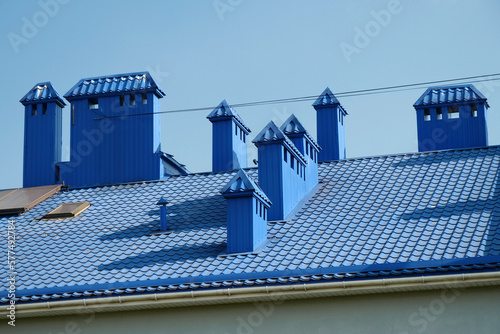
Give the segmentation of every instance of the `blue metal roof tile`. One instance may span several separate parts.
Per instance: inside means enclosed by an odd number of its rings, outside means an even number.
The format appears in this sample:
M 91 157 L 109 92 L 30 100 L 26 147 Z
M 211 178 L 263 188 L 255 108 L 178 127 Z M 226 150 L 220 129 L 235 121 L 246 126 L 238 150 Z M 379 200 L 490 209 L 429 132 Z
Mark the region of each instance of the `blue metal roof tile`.
M 144 72 L 130 73 L 82 79 L 63 96 L 69 101 L 80 98 L 85 98 L 91 96 L 100 96 L 104 95 L 137 92 L 153 92 L 160 98 L 166 95 L 159 87 L 149 73 L 148 71 Z
M 435 87 L 428 88 L 420 98 L 415 102 L 414 106 L 416 107 L 430 105 L 435 105 L 457 103 L 464 103 L 478 101 L 486 101 L 485 96 L 471 84 L 461 85 Z M 453 155 L 451 151 L 450 155 Z

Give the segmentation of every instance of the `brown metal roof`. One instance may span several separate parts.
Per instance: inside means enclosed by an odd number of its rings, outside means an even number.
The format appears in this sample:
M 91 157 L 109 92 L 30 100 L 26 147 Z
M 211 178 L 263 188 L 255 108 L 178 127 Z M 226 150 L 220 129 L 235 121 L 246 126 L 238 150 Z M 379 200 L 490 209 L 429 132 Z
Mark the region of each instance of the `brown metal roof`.
M 0 190 L 0 215 L 4 215 L 24 213 L 55 194 L 60 191 L 62 185 L 48 185 L 50 186 L 45 186 L 5 190 Z

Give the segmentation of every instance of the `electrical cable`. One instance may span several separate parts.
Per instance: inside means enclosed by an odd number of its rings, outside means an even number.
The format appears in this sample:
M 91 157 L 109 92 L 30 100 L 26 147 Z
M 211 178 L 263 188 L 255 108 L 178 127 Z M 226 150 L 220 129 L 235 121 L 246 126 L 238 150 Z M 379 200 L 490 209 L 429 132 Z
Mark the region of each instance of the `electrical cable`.
M 426 86 L 439 83 L 441 84 L 474 79 L 478 80 L 467 81 L 467 83 L 474 83 L 486 81 L 495 81 L 500 80 L 500 73 L 495 73 L 493 74 L 489 74 L 473 76 L 451 79 L 430 81 L 417 83 L 389 86 L 357 90 L 334 93 L 335 97 L 348 97 L 368 95 L 384 93 L 390 93 L 408 90 L 421 89 L 421 86 Z M 319 95 L 309 95 L 311 96 L 294 97 L 290 98 L 276 99 L 233 104 L 229 106 L 239 108 L 246 107 L 266 105 L 286 103 L 303 102 L 317 99 Z M 185 109 L 169 110 L 161 111 L 150 113 L 133 114 L 110 116 L 106 116 L 93 110 L 95 113 L 103 118 L 118 118 L 156 114 L 176 113 L 185 112 L 201 111 L 214 110 L 214 105 L 209 107 L 202 107 Z M 460 83 L 465 85 L 465 82 Z

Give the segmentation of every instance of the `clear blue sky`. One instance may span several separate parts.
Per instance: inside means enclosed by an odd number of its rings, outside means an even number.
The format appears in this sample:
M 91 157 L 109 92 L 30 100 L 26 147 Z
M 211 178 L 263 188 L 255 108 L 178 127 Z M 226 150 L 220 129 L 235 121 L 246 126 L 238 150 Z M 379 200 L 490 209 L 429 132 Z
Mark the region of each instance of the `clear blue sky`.
M 335 92 L 453 78 L 500 72 L 499 1 L 430 1 L 392 0 L 388 1 L 276 0 L 118 1 L 78 0 L 2 0 L 0 6 L 2 76 L 0 94 L 2 105 L 0 109 L 0 188 L 22 187 L 23 131 L 23 106 L 17 101 L 36 83 L 49 80 L 62 96 L 81 78 L 95 76 L 149 70 L 167 95 L 161 102 L 161 110 L 214 106 L 225 98 L 230 104 L 320 94 L 327 85 Z M 346 121 L 347 155 L 353 157 L 417 151 L 415 114 L 412 105 L 424 91 L 420 89 L 384 94 L 339 98 L 349 115 Z M 162 147 L 193 171 L 209 171 L 211 167 L 211 123 L 205 118 L 209 111 L 162 115 Z M 316 135 L 314 110 L 309 102 L 235 109 L 252 130 L 251 140 L 270 119 L 280 124 L 293 112 L 312 134 Z M 490 145 L 500 144 L 500 81 L 475 85 L 489 98 L 489 131 Z M 65 150 L 68 150 L 69 118 L 65 117 Z M 250 158 L 257 153 L 250 143 Z M 360 31 L 370 33 L 363 40 Z M 37 31 L 28 28 L 33 23 Z

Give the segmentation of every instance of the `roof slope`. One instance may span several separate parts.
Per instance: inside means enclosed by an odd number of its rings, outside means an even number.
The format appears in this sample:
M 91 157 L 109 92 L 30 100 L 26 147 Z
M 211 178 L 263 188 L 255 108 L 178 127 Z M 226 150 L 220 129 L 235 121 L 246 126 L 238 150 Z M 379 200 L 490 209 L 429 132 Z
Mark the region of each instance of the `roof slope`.
M 270 242 L 259 254 L 226 255 L 226 203 L 220 192 L 237 172 L 193 174 L 171 177 L 163 181 L 71 190 L 54 196 L 16 219 L 16 250 L 21 256 L 16 261 L 17 295 L 24 301 L 32 301 L 146 292 L 154 292 L 266 284 L 277 284 L 355 278 L 387 277 L 500 269 L 500 186 L 498 176 L 500 169 L 500 147 L 479 148 L 355 159 L 319 164 L 319 177 L 322 186 L 290 222 L 267 223 Z M 77 219 L 53 220 L 34 220 L 63 203 L 88 201 L 92 205 Z M 168 200 L 167 211 L 170 234 L 154 234 L 159 227 L 158 199 L 163 196 Z M 248 175 L 256 179 L 256 169 L 246 169 Z M 5 228 L 7 221 L 6 217 L 0 219 L 0 228 Z M 9 302 L 3 290 L 1 302 Z
M 473 84 L 468 84 L 464 85 L 460 85 L 436 87 L 429 87 L 415 103 L 413 107 L 418 107 L 430 105 L 465 103 L 470 103 L 476 101 L 486 102 L 486 98 Z

